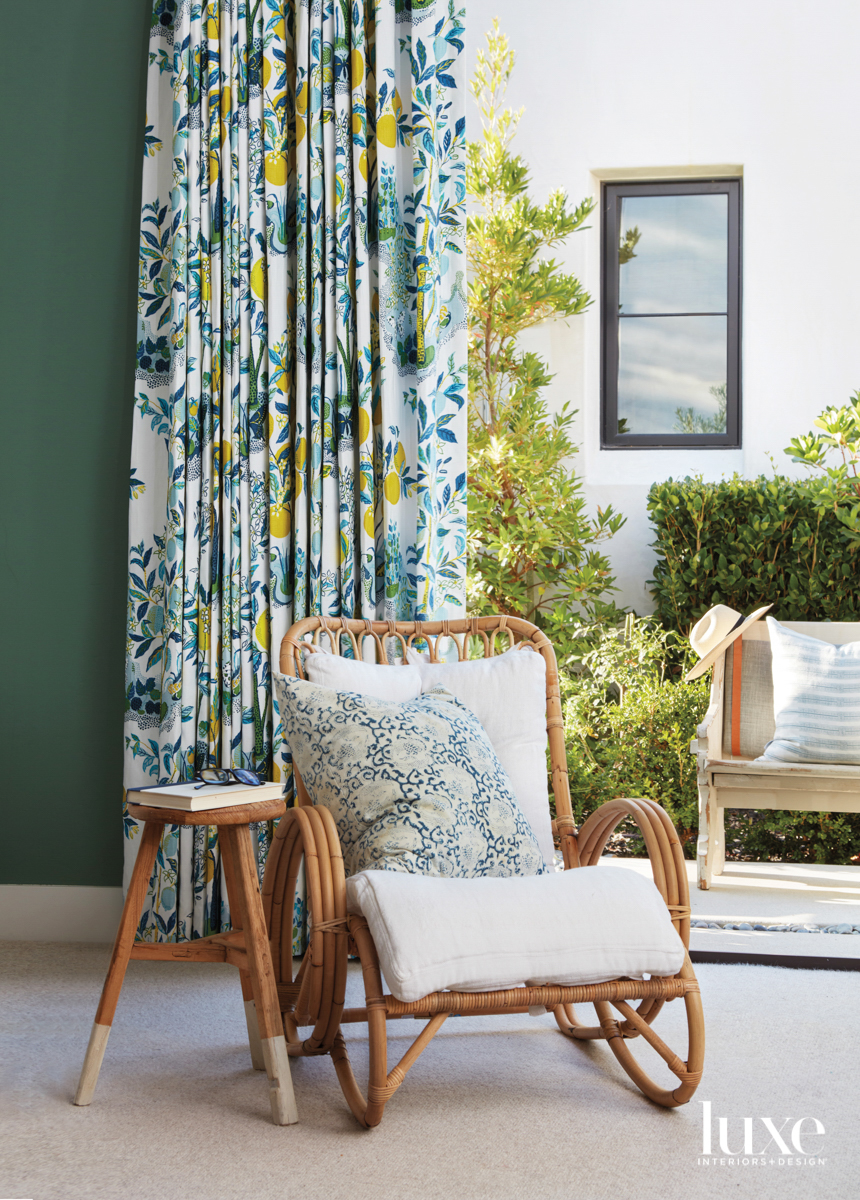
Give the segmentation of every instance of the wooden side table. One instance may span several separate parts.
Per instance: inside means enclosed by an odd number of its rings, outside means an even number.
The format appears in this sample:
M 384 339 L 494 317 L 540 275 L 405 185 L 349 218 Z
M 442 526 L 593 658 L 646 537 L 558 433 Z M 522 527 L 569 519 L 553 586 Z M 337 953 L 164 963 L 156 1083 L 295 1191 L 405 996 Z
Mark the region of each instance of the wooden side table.
M 229 962 L 239 968 L 253 1067 L 267 1072 L 273 1120 L 278 1126 L 298 1122 L 277 988 L 273 970 L 250 833 L 250 823 L 280 818 L 287 811 L 282 798 L 253 804 L 193 812 L 128 804 L 129 815 L 143 824 L 143 834 L 74 1101 L 80 1107 L 91 1103 L 129 959 Z M 165 824 L 218 826 L 222 865 L 233 925 L 230 933 L 175 943 L 146 943 L 135 941 L 135 936 Z

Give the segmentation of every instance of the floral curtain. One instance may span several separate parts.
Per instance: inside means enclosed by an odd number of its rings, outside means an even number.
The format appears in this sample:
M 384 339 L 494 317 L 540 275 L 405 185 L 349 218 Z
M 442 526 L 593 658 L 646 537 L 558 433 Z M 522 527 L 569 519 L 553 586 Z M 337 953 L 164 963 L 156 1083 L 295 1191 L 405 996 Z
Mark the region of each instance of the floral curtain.
M 126 788 L 186 778 L 209 765 L 248 767 L 290 785 L 271 688 L 272 657 L 291 622 L 312 613 L 380 618 L 439 617 L 462 611 L 465 567 L 465 345 L 463 9 L 453 0 L 155 0 L 151 27 L 139 269 L 139 320 L 131 478 L 127 657 Z M 216 830 L 167 828 L 139 933 L 147 939 L 186 938 L 216 932 L 230 919 L 220 878 Z M 139 828 L 125 813 L 127 871 L 136 853 Z M 262 825 L 256 832 L 261 870 L 272 831 Z

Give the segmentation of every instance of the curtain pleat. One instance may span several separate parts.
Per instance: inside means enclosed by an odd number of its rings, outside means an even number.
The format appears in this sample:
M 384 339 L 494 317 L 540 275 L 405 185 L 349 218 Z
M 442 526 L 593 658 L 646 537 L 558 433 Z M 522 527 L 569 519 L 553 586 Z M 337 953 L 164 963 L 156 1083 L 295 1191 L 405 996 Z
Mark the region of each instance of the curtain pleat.
M 463 11 L 451 0 L 220 0 L 202 4 L 155 0 L 151 27 L 140 249 L 139 318 L 131 475 L 125 788 L 192 777 L 202 766 L 243 766 L 291 787 L 290 763 L 272 697 L 271 676 L 281 638 L 294 621 L 312 613 L 391 619 L 445 617 L 463 611 L 465 563 L 465 336 Z M 166 829 L 140 930 L 145 939 L 186 938 L 217 932 L 230 922 L 215 829 Z M 140 828 L 125 814 L 127 875 L 136 852 Z M 261 873 L 273 830 L 255 828 Z

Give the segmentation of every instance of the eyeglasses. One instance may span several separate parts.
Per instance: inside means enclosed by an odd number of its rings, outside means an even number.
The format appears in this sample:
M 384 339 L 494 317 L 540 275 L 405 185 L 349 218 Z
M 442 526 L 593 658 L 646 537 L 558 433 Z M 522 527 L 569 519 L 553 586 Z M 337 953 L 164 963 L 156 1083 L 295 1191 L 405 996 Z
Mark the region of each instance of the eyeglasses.
M 195 779 L 201 781 L 195 784 L 195 791 L 207 784 L 215 784 L 229 785 L 236 783 L 252 786 L 262 786 L 263 782 L 255 773 L 244 769 L 209 768 L 199 771 Z

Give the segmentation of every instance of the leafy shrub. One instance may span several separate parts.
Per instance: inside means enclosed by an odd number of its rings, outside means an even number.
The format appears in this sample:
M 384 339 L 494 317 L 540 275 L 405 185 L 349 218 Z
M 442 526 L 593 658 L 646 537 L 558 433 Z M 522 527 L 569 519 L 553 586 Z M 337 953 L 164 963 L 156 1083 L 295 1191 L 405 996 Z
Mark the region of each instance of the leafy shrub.
M 707 680 L 673 682 L 685 649 L 676 633 L 663 631 L 653 619 L 636 620 L 631 614 L 620 629 L 596 628 L 592 648 L 581 660 L 578 673 L 562 678 L 569 778 L 575 819 L 580 822 L 605 801 L 621 796 L 650 798 L 661 803 L 677 827 L 686 857 L 694 858 L 698 827 L 698 800 L 695 759 L 688 750 L 708 704 Z M 612 842 L 614 852 L 644 854 L 643 840 L 637 834 L 623 834 Z
M 801 812 L 778 810 L 725 810 L 727 858 L 738 860 L 827 863 L 835 865 L 846 865 L 860 861 L 860 814 Z
M 685 633 L 713 604 L 724 603 L 744 613 L 770 602 L 777 620 L 860 620 L 860 593 L 855 585 L 858 566 L 857 544 L 850 529 L 810 491 L 809 484 L 780 477 L 745 480 L 737 476 L 717 483 L 704 483 L 700 476 L 654 484 L 648 494 L 648 512 L 656 528 L 658 560 L 651 585 L 662 626 Z

